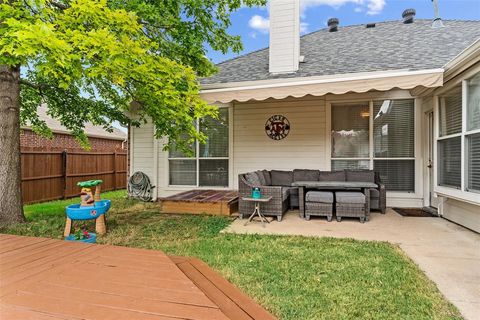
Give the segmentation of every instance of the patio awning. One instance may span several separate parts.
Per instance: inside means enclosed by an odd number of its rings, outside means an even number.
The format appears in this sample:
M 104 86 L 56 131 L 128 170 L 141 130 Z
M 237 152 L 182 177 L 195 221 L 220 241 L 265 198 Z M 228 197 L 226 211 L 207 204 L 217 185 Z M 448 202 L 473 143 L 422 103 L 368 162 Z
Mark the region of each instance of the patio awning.
M 342 75 L 302 78 L 297 78 L 277 79 L 265 81 L 244 82 L 209 85 L 202 86 L 201 97 L 209 103 L 227 103 L 233 101 L 264 100 L 269 98 L 282 99 L 290 96 L 298 98 L 308 95 L 318 96 L 322 96 L 326 94 L 344 94 L 349 92 L 362 93 L 372 90 L 385 91 L 396 88 L 403 89 L 412 89 L 418 87 L 432 88 L 443 86 L 443 69 L 430 69 L 432 70 L 410 71 L 401 70 Z

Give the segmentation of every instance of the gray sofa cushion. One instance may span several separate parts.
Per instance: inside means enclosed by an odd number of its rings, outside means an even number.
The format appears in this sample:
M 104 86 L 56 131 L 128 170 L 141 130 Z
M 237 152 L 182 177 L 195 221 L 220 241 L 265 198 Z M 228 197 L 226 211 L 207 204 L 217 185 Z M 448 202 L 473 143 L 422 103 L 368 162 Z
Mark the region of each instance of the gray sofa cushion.
M 267 184 L 266 185 L 266 180 L 262 171 L 255 171 L 256 174 L 259 179 L 262 186 L 266 186 Z
M 271 173 L 271 182 L 272 186 L 291 186 L 291 185 L 293 181 L 293 173 L 292 171 L 288 171 L 272 170 Z
M 345 170 L 346 176 L 346 181 L 368 182 L 370 182 L 374 183 L 375 181 L 375 175 L 374 171 L 370 170 Z
M 262 172 L 264 176 L 266 183 L 267 186 L 271 186 L 272 185 L 271 180 L 270 172 L 267 170 L 262 170 Z
M 370 198 L 373 199 L 379 199 L 380 195 L 380 193 L 378 189 L 370 188 L 369 193 L 370 191 Z
M 294 170 L 293 171 L 293 180 L 296 181 L 318 181 L 319 175 L 319 171 L 317 170 L 303 169 L 296 169 Z
M 245 174 L 245 178 L 249 184 L 256 186 L 260 186 L 261 184 L 261 182 L 256 172 L 250 172 Z
M 333 194 L 332 192 L 324 191 L 308 191 L 306 195 L 306 201 L 309 202 L 328 203 L 333 203 Z
M 359 192 L 342 192 L 338 191 L 340 192 L 335 192 L 335 196 L 336 200 L 337 203 L 348 204 L 365 204 L 365 196 L 363 193 Z
M 319 181 L 346 181 L 345 178 L 345 172 L 343 171 L 320 171 L 319 174 Z

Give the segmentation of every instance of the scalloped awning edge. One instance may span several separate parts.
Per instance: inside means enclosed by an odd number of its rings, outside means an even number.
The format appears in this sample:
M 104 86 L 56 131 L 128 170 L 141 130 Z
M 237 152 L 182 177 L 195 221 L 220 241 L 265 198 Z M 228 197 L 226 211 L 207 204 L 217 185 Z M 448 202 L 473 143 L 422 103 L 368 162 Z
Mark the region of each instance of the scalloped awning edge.
M 436 69 L 427 71 L 409 71 L 386 73 L 382 73 L 377 76 L 371 75 L 366 76 L 362 75 L 357 78 L 350 76 L 343 78 L 339 77 L 335 77 L 331 79 L 323 79 L 315 83 L 315 81 L 304 81 L 267 84 L 239 87 L 226 88 L 206 90 L 202 90 L 200 96 L 209 103 L 228 103 L 234 101 L 244 102 L 251 100 L 264 100 L 270 98 L 279 99 L 283 99 L 289 96 L 299 98 L 307 95 L 320 96 L 327 94 L 343 94 L 351 92 L 360 93 L 366 92 L 371 90 L 386 91 L 396 88 L 403 89 L 412 89 L 421 86 L 427 88 L 439 87 L 443 85 L 443 69 Z

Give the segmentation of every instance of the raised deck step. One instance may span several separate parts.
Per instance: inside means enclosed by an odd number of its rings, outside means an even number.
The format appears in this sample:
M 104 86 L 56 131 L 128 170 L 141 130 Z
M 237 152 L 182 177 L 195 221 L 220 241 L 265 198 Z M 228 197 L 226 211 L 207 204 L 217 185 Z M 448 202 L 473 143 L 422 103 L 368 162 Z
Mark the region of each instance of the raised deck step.
M 253 300 L 221 276 L 202 261 L 196 258 L 181 257 L 175 256 L 168 256 L 177 266 L 210 300 L 216 304 L 225 315 L 231 319 L 240 320 L 274 320 L 277 319 Z
M 222 215 L 227 216 L 238 211 L 238 191 L 220 190 L 191 190 L 171 196 L 159 199 L 161 200 L 162 212 L 166 213 L 185 214 L 201 214 Z

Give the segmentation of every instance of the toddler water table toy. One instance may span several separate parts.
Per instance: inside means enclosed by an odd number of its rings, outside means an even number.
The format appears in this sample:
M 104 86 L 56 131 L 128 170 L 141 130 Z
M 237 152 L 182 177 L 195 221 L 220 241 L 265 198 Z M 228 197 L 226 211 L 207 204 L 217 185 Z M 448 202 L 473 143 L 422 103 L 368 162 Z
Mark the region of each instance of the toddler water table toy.
M 64 235 L 67 239 L 70 235 L 72 226 L 72 221 L 77 220 L 89 220 L 96 219 L 96 233 L 101 234 L 106 233 L 105 213 L 110 209 L 111 201 L 109 200 L 102 200 L 100 197 L 100 186 L 103 181 L 101 180 L 90 180 L 88 181 L 79 182 L 76 184 L 82 188 L 80 196 L 81 199 L 81 203 L 70 205 L 66 207 L 66 223 Z M 95 187 L 95 194 L 92 193 L 92 187 Z

